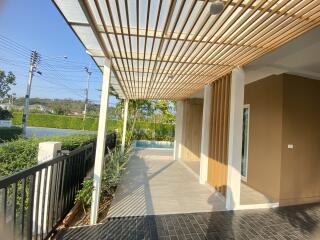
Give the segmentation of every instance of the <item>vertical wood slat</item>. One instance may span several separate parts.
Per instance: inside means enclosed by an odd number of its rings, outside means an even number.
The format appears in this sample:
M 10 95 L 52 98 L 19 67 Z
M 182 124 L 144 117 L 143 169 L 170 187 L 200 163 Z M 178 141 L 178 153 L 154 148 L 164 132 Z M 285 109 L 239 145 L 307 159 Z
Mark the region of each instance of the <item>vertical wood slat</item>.
M 230 74 L 229 74 L 217 80 L 213 84 L 213 93 L 212 102 L 213 110 L 211 116 L 211 129 L 209 129 L 210 133 L 209 157 L 208 168 L 208 183 L 212 186 L 218 191 L 225 196 L 226 191 L 227 179 L 227 167 L 228 135 L 229 122 L 230 88 Z
M 224 183 L 228 183 L 227 182 L 227 173 L 228 169 L 227 165 L 228 157 L 228 146 L 229 126 L 229 114 L 230 100 L 229 102 L 230 96 L 230 75 L 227 81 L 225 81 L 225 89 L 224 104 L 223 108 L 225 109 L 224 114 L 223 120 L 222 120 L 224 125 L 223 128 L 223 137 L 222 141 L 223 151 L 222 159 L 224 159 L 225 165 L 224 163 L 223 175 L 222 179 Z M 223 190 L 223 195 L 226 195 L 226 184 L 225 184 Z

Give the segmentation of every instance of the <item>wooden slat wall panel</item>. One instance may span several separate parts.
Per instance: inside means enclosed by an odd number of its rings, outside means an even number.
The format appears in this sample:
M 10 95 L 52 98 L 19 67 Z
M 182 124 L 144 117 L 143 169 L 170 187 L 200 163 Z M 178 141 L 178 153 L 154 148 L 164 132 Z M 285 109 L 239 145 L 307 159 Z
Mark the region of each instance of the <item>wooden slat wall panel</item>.
M 200 161 L 201 139 L 202 121 L 203 103 L 203 99 L 188 99 L 184 101 L 183 113 L 182 142 L 181 156 L 182 160 L 189 161 Z
M 227 171 L 228 151 L 229 115 L 230 93 L 230 74 L 227 75 L 213 82 L 213 91 L 212 104 L 213 108 L 211 116 L 210 140 L 209 150 L 208 173 L 208 183 L 225 196 L 226 191 L 227 179 Z

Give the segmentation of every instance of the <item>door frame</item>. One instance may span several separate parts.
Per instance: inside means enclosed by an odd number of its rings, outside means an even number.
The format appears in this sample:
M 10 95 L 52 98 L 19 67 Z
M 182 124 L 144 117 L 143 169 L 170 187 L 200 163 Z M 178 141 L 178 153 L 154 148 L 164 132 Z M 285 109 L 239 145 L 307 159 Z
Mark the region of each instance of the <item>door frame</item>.
M 245 150 L 246 152 L 246 157 L 245 162 L 246 160 L 246 164 L 245 175 L 247 176 L 242 176 L 242 173 L 241 176 L 241 180 L 245 182 L 247 182 L 248 172 L 248 161 L 249 157 L 248 159 L 249 149 L 249 139 L 250 123 L 250 104 L 246 104 L 243 106 L 243 110 L 248 109 L 248 116 L 247 133 L 247 145 Z

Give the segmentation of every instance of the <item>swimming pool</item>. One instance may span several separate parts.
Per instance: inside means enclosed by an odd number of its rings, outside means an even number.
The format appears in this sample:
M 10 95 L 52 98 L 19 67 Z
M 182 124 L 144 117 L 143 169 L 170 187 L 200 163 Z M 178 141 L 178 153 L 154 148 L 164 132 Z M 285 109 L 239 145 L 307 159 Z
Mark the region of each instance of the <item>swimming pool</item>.
M 137 148 L 159 148 L 168 149 L 172 149 L 174 148 L 174 144 L 173 142 L 165 141 L 158 141 L 140 140 L 135 140 L 134 143 L 134 147 Z

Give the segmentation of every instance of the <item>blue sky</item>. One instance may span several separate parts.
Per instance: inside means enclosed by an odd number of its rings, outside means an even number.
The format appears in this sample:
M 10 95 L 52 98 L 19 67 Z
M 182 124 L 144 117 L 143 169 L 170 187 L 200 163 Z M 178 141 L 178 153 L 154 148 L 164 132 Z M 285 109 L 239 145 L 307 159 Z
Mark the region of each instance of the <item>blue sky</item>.
M 7 71 L 11 71 L 17 76 L 17 85 L 13 87 L 13 91 L 19 96 L 24 96 L 27 82 L 27 78 L 29 63 L 29 52 L 34 49 L 41 54 L 41 59 L 38 70 L 42 72 L 42 75 L 36 74 L 32 87 L 31 97 L 62 98 L 84 99 L 84 93 L 86 74 L 83 67 L 91 65 L 92 74 L 90 83 L 89 94 L 89 99 L 95 102 L 99 102 L 100 94 L 96 89 L 100 89 L 102 77 L 101 73 L 85 50 L 81 43 L 66 23 L 54 5 L 50 0 L 4 0 L 2 7 L 0 2 L 0 69 Z M 116 100 L 113 97 L 109 102 L 113 104 Z M 23 45 L 20 48 L 17 44 Z M 63 58 L 67 55 L 67 59 Z

